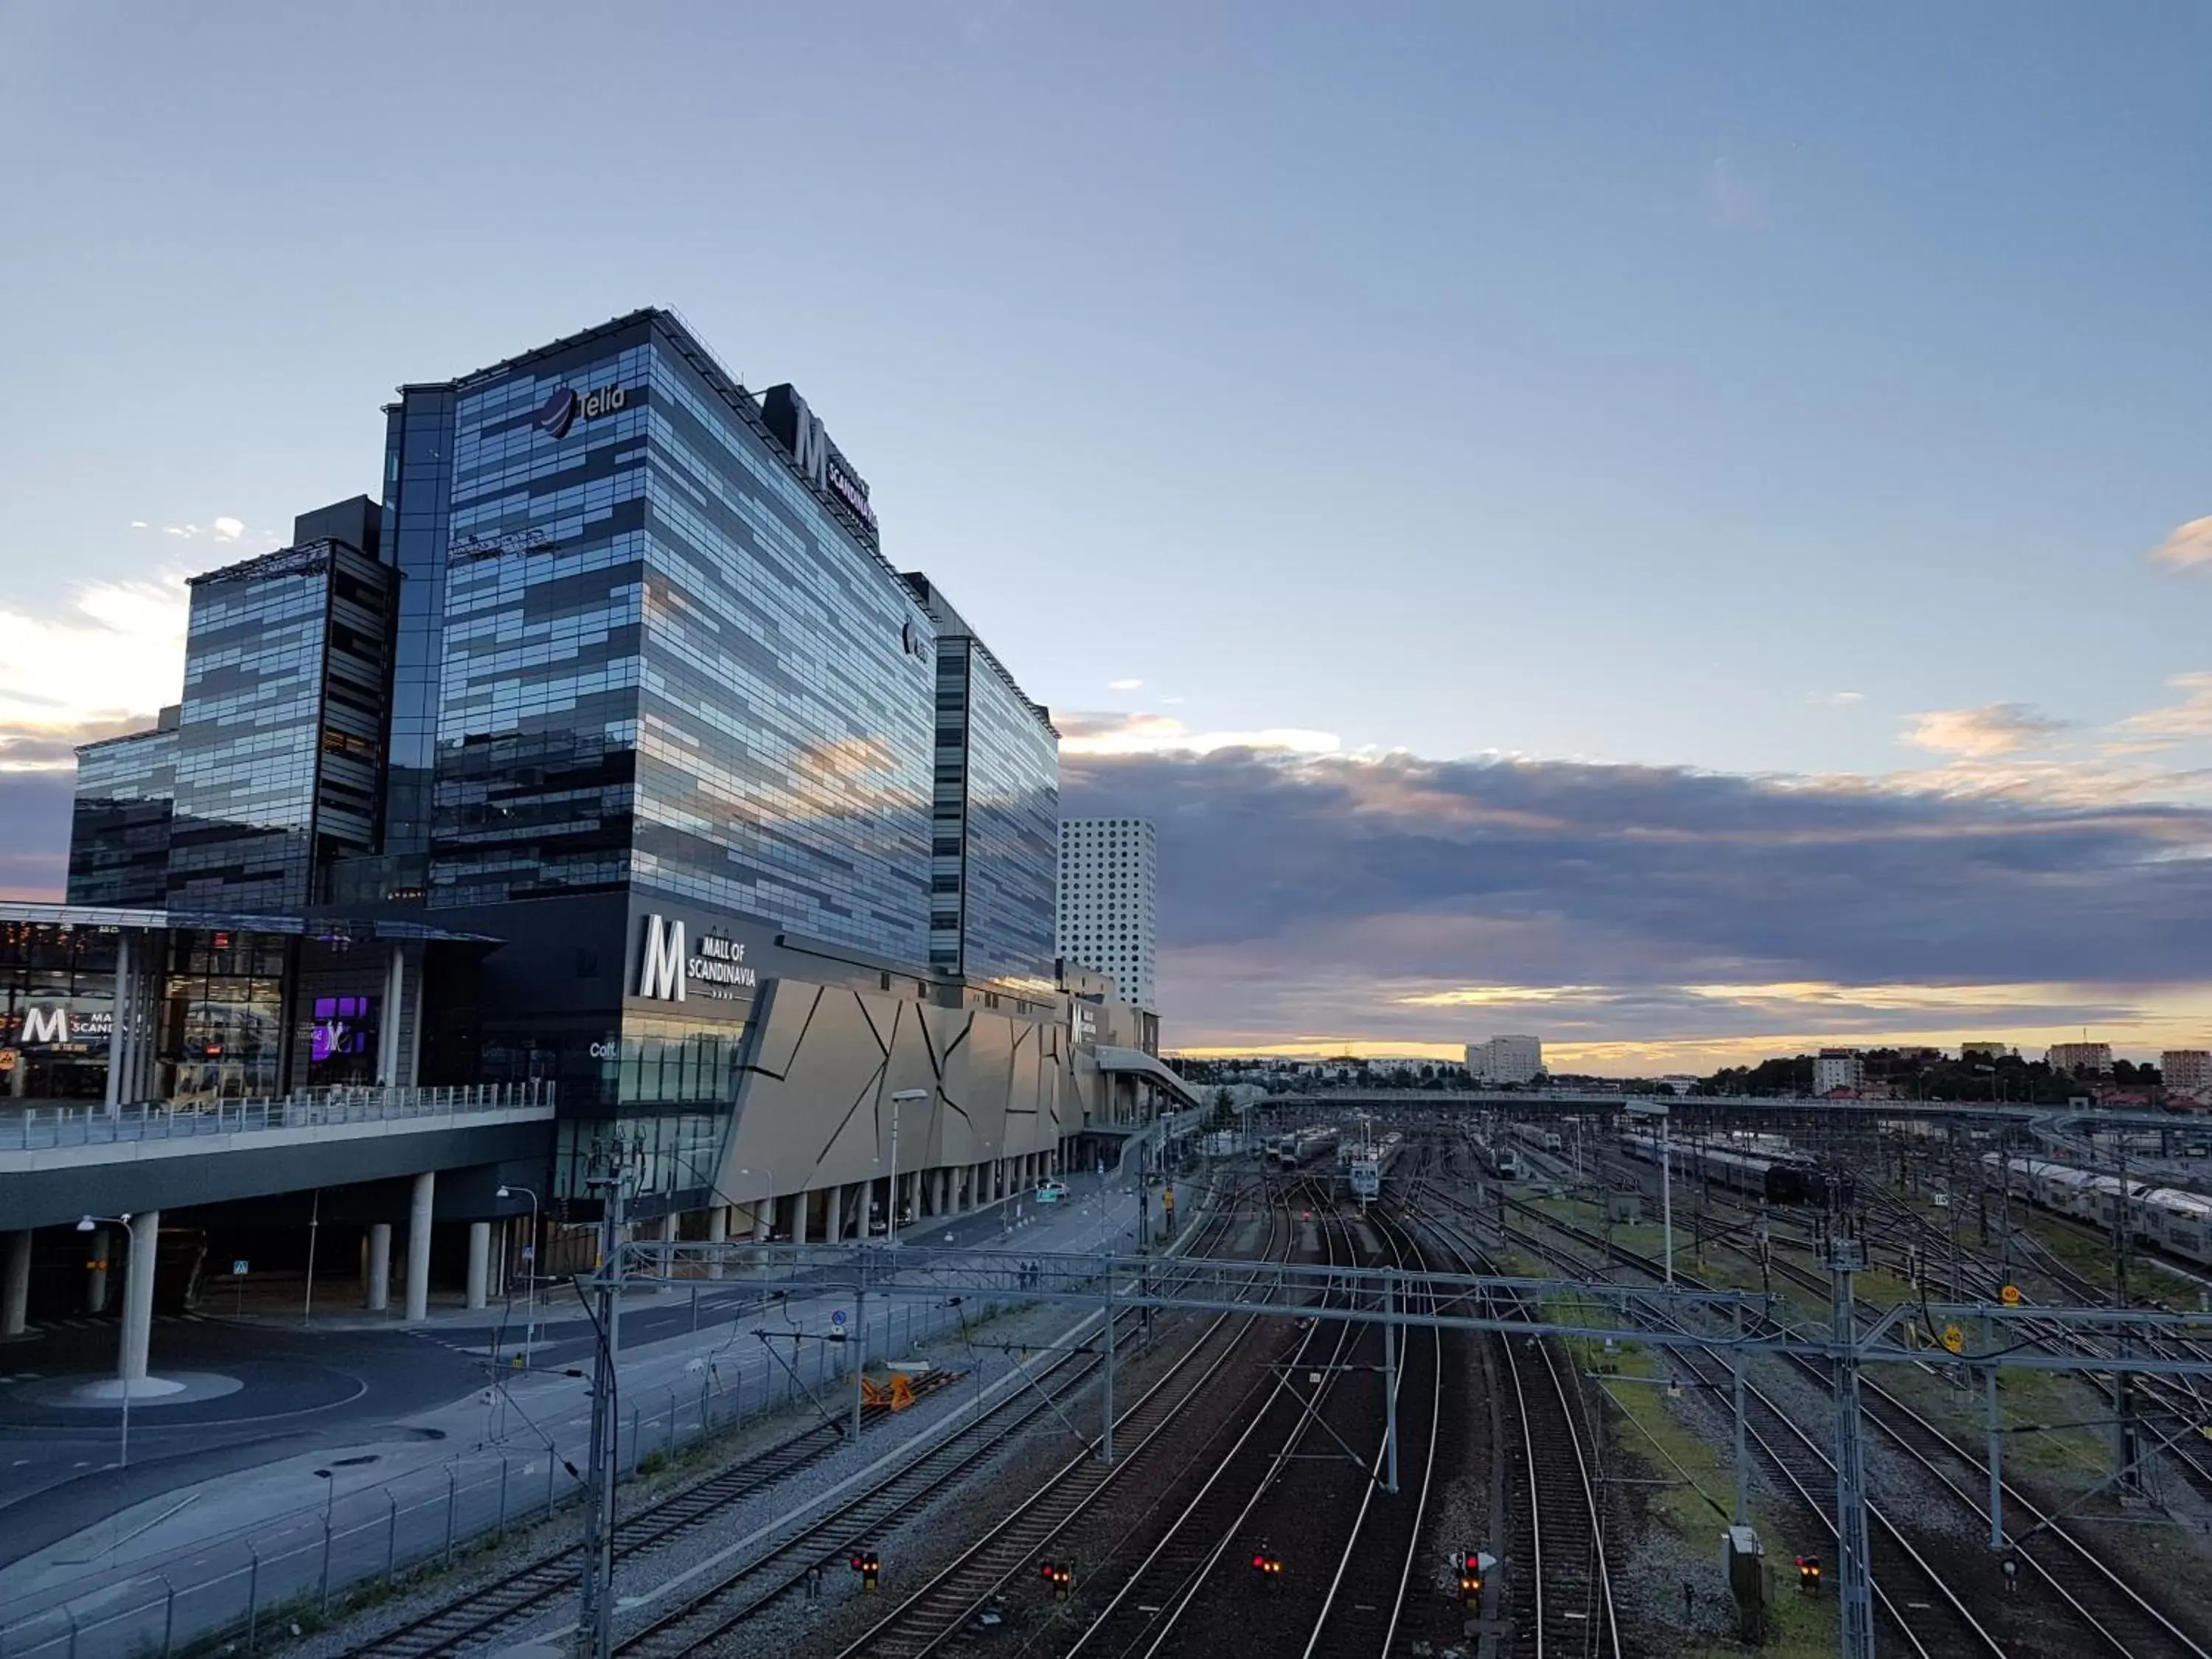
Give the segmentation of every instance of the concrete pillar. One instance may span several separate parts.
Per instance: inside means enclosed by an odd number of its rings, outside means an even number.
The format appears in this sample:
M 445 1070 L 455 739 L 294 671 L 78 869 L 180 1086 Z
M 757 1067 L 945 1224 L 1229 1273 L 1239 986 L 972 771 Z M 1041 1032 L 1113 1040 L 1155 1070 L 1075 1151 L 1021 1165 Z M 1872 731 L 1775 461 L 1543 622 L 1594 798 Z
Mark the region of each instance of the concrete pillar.
M 394 940 L 388 947 L 387 968 L 383 998 L 380 1012 L 377 1082 L 388 1087 L 398 1083 L 398 1043 L 405 979 L 404 958 L 401 945 Z M 410 1253 L 410 1266 L 411 1284 L 412 1260 Z M 410 1317 L 420 1317 L 410 1312 Z
M 435 1181 L 435 1171 L 425 1171 L 414 1177 L 410 1211 L 410 1229 L 405 1263 L 405 1318 L 411 1322 L 427 1318 L 432 1226 Z
M 791 1241 L 793 1244 L 803 1244 L 808 1242 L 809 1194 L 803 1190 L 791 1196 L 792 1209 Z
M 770 1198 L 762 1198 L 753 1200 L 752 1212 L 753 1223 L 752 1234 L 753 1243 L 765 1244 L 769 1239 L 773 1226 L 774 1200 Z
M 133 934 L 128 928 L 118 930 L 107 1071 L 105 1087 L 105 1103 L 112 1107 L 130 1098 L 129 1079 L 133 1046 L 131 1042 Z
M 825 1242 L 834 1244 L 842 1241 L 843 1234 L 843 1188 L 841 1183 L 827 1189 L 824 1237 Z
M 466 1306 L 472 1310 L 483 1309 L 487 1305 L 490 1257 L 490 1224 L 487 1221 L 474 1221 L 470 1224 L 466 1290 Z
M 150 1209 L 133 1216 L 127 1261 L 119 1375 L 126 1385 L 148 1376 L 161 1212 Z
M 366 1308 L 372 1311 L 387 1311 L 389 1301 L 392 1229 L 390 1223 L 373 1223 L 368 1231 L 365 1270 Z
M 26 1229 L 9 1233 L 3 1278 L 0 1278 L 0 1338 L 23 1335 L 27 1329 L 27 1294 L 32 1257 L 33 1230 Z
M 708 1211 L 708 1240 L 710 1244 L 721 1244 L 727 1241 L 730 1206 L 718 1203 Z M 711 1279 L 720 1279 L 724 1275 L 724 1264 L 718 1256 L 709 1262 L 706 1275 Z
M 112 1234 L 108 1226 L 96 1225 L 89 1236 L 86 1289 L 86 1310 L 96 1316 L 103 1311 L 107 1302 L 109 1264 L 112 1259 Z

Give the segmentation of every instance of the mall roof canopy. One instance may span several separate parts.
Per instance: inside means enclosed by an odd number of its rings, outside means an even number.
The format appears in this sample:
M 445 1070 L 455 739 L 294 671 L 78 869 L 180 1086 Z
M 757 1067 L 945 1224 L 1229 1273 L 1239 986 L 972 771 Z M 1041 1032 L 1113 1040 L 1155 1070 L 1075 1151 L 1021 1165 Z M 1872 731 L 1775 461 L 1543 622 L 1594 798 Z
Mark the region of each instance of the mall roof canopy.
M 1117 1046 L 1101 1045 L 1094 1052 L 1100 1070 L 1109 1074 L 1141 1077 L 1163 1086 L 1187 1106 L 1198 1107 L 1205 1103 L 1183 1079 L 1154 1056 L 1139 1049 Z

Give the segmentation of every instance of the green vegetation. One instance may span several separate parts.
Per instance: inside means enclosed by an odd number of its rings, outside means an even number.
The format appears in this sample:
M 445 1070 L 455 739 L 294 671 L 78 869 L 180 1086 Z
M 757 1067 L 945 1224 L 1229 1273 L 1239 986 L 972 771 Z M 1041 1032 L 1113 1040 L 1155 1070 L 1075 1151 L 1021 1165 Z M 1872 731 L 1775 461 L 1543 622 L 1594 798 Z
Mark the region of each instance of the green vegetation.
M 1716 1445 L 1678 1418 L 1660 1379 L 1665 1375 L 1658 1356 L 1632 1341 L 1619 1341 L 1610 1352 L 1597 1340 L 1571 1338 L 1562 1344 L 1576 1368 L 1621 1378 L 1600 1384 L 1624 1422 L 1615 1434 L 1615 1446 L 1644 1467 L 1657 1484 L 1641 1487 L 1645 1514 L 1705 1558 L 1715 1554 L 1720 1533 L 1733 1516 L 1734 1476 L 1732 1449 Z M 1838 1620 L 1833 1601 L 1810 1601 L 1796 1594 L 1790 1559 L 1797 1540 L 1790 1540 L 1770 1506 L 1753 1495 L 1751 1518 L 1767 1549 L 1772 1626 L 1766 1641 L 1754 1650 L 1735 1642 L 1700 1644 L 1693 1651 L 1704 1656 L 1755 1652 L 1789 1659 L 1823 1659 L 1835 1650 Z M 1547 1310 L 1557 1316 L 1588 1315 L 1560 1305 Z M 1704 1593 L 1712 1593 L 1710 1575 L 1700 1582 Z

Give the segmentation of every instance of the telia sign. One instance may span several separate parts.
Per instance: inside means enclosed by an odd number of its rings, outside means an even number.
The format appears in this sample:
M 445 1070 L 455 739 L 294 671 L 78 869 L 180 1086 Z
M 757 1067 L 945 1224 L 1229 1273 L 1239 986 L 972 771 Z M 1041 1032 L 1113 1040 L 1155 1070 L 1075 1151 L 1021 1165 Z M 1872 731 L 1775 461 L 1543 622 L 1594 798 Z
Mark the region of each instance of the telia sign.
M 533 417 L 533 423 L 556 441 L 564 439 L 580 416 L 587 422 L 622 409 L 626 404 L 626 388 L 617 386 L 580 395 L 572 388 L 562 387 L 552 392 Z

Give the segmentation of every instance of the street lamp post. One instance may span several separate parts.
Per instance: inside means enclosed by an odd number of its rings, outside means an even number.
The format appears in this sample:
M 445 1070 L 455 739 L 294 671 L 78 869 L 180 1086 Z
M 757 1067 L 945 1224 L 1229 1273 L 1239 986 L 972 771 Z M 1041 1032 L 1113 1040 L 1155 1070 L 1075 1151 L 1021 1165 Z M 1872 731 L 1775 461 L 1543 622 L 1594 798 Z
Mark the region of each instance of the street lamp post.
M 531 1204 L 530 1243 L 526 1247 L 526 1334 L 522 1367 L 526 1370 L 530 1368 L 532 1350 L 534 1346 L 534 1291 L 536 1251 L 539 1233 L 539 1195 L 529 1187 L 502 1185 L 496 1189 L 495 1197 L 504 1200 L 519 1192 L 529 1198 Z
M 118 1364 L 118 1374 L 121 1399 L 120 1435 L 118 1470 L 127 1470 L 131 1398 L 134 1379 L 127 1375 L 128 1366 Z M 94 1232 L 100 1224 L 112 1222 L 124 1227 L 134 1258 L 140 1246 L 130 1212 L 116 1216 L 84 1215 L 76 1224 L 76 1231 L 82 1233 Z M 126 1296 L 124 1328 L 120 1339 L 126 1350 L 130 1340 L 131 1308 Z
M 887 1202 L 887 1245 L 894 1249 L 898 1245 L 899 1206 L 898 1158 L 901 1108 L 904 1103 L 929 1099 L 933 1091 L 921 1089 L 906 1089 L 893 1092 L 890 1097 L 893 1106 L 890 1126 L 890 1187 Z

